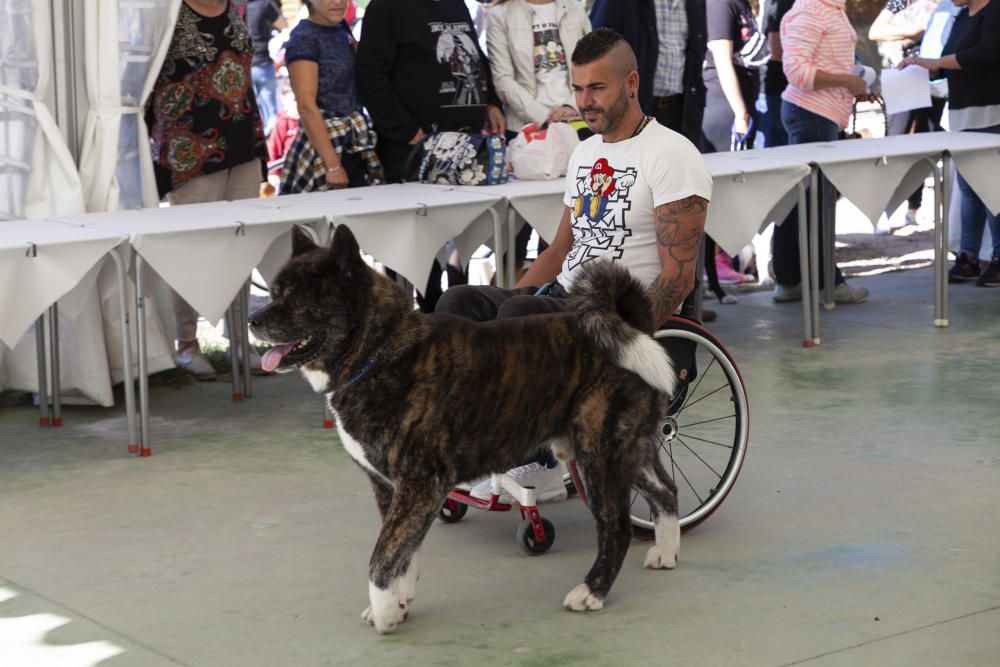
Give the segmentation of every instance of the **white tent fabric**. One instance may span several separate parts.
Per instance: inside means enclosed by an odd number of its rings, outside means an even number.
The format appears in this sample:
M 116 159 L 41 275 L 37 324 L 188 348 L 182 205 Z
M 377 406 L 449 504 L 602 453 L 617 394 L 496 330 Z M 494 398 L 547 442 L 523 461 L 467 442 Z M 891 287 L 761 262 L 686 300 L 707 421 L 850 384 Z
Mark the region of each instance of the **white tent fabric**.
M 39 106 L 52 75 L 54 52 L 51 36 L 53 19 L 50 2 L 23 0 L 0 0 L 0 107 L 6 99 L 35 112 L 16 125 L 0 120 L 0 159 L 28 165 L 10 178 L 0 177 L 0 217 L 57 217 L 91 211 L 127 209 L 158 205 L 147 132 L 140 109 L 149 96 L 168 47 L 181 0 L 90 0 L 78 5 L 84 25 L 81 53 L 69 53 L 70 61 L 84 61 L 88 110 L 80 165 L 85 180 L 82 184 L 71 155 L 48 108 Z M 113 404 L 112 384 L 125 376 L 120 366 L 117 287 L 111 262 L 104 262 L 60 301 L 61 384 L 66 398 L 80 397 L 107 407 Z M 0 345 L 0 386 L 33 391 L 37 389 L 35 336 L 29 332 L 11 351 Z M 170 294 L 158 292 L 148 316 L 150 371 L 173 367 L 172 344 L 155 304 L 171 304 Z M 16 97 L 7 94 L 10 87 L 35 91 L 28 104 L 23 93 Z M 7 201 L 25 203 L 14 209 Z M 16 138 L 4 144 L 4 136 Z
M 12 207 L 2 211 L 2 218 L 33 218 L 82 212 L 84 208 L 81 185 L 76 166 L 47 102 L 53 69 L 52 14 L 49 3 L 26 0 L 3 0 L 0 4 L 0 106 L 15 113 L 16 120 L 4 123 L 0 145 L 0 160 L 10 159 L 12 154 L 16 154 L 13 177 L 9 181 L 10 195 L 7 203 L 0 199 L 0 205 Z
M 88 211 L 108 211 L 157 205 L 158 200 L 152 166 L 147 129 L 142 117 L 143 111 L 168 50 L 181 0 L 94 0 L 84 14 L 85 30 L 85 45 L 84 49 L 87 95 L 89 102 L 80 165 Z

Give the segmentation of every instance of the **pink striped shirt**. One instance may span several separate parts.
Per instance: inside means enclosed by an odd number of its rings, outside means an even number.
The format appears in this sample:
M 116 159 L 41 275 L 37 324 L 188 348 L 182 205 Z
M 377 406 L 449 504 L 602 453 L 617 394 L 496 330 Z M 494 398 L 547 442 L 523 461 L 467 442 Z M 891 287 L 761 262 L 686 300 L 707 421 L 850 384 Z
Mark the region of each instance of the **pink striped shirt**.
M 854 96 L 844 87 L 813 89 L 817 69 L 836 74 L 850 73 L 854 66 L 857 35 L 845 12 L 845 0 L 798 0 L 781 21 L 780 34 L 783 52 L 783 68 L 789 83 L 782 95 L 783 99 L 800 107 L 836 122 L 841 129 L 847 126 L 853 106 Z

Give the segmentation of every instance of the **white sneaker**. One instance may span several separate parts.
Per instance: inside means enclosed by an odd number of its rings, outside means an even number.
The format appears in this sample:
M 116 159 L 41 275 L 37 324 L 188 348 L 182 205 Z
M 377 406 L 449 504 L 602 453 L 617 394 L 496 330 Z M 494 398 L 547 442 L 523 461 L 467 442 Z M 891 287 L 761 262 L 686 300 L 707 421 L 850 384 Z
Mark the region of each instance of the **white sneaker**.
M 194 375 L 199 380 L 208 381 L 216 379 L 216 372 L 214 368 L 202 354 L 199 346 L 193 345 L 178 352 L 176 359 L 177 366 Z
M 863 287 L 855 287 L 850 285 L 845 282 L 835 286 L 834 292 L 835 302 L 838 304 L 848 304 L 863 303 L 867 298 L 869 294 L 868 290 Z
M 455 489 L 463 490 L 469 492 L 484 481 L 488 484 L 491 477 L 487 476 L 485 477 L 478 477 L 470 481 L 462 482 L 455 485 Z M 489 489 L 487 486 L 487 494 L 489 494 Z
M 567 493 L 563 480 L 562 465 L 549 468 L 538 463 L 534 462 L 530 464 L 512 469 L 506 473 L 522 486 L 531 486 L 536 489 L 536 503 L 559 501 L 566 499 Z M 481 500 L 489 500 L 492 495 L 490 478 L 471 488 L 470 495 Z M 505 492 L 500 495 L 499 502 L 509 504 L 516 500 Z

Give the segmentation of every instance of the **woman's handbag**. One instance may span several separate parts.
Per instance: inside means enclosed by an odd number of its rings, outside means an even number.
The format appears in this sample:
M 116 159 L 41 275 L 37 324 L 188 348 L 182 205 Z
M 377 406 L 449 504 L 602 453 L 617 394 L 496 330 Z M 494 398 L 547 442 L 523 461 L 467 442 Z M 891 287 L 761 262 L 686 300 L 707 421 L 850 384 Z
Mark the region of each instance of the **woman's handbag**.
M 849 125 L 840 134 L 840 139 L 861 139 L 866 137 L 858 129 L 857 125 L 858 105 L 858 101 L 855 99 Z M 883 97 L 879 94 L 875 101 L 879 105 L 883 117 L 884 129 L 884 136 L 888 136 L 889 122 L 885 104 Z
M 506 156 L 506 142 L 503 136 L 476 134 L 454 131 L 432 133 L 418 143 L 410 157 L 407 172 L 410 176 L 409 180 L 430 183 L 456 185 L 493 185 L 507 182 Z

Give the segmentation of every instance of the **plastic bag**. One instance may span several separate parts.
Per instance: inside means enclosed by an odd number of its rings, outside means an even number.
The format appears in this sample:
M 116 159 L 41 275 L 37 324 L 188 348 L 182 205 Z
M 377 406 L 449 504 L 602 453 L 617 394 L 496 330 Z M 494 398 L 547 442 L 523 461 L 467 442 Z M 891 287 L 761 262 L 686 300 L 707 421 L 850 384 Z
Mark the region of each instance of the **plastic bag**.
M 576 131 L 565 122 L 550 123 L 545 129 L 539 129 L 534 124 L 530 124 L 521 130 L 508 147 L 508 156 L 513 174 L 517 178 L 523 180 L 551 180 L 565 175 L 570 156 L 580 141 Z

